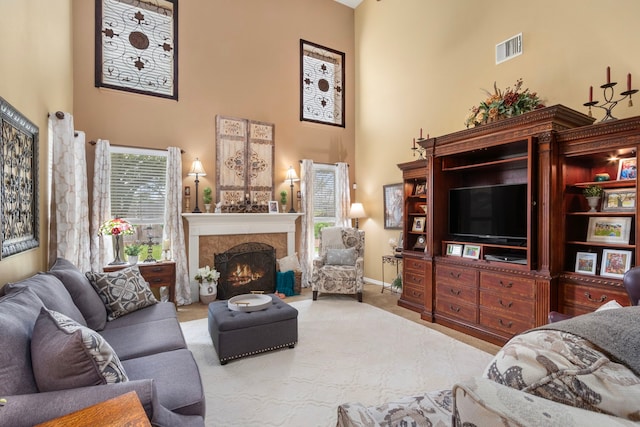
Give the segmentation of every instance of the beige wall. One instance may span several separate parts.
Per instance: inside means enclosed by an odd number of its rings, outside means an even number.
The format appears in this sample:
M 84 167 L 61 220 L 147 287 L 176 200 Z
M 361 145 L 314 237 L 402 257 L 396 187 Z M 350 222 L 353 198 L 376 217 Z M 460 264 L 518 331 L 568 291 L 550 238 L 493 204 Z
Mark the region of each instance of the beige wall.
M 320 162 L 344 161 L 355 165 L 354 76 L 354 10 L 330 0 L 192 0 L 179 2 L 179 102 L 94 87 L 94 1 L 74 0 L 74 115 L 76 127 L 85 131 L 88 140 L 107 139 L 113 144 L 161 148 L 176 146 L 186 151 L 183 157 L 184 185 L 191 185 L 193 206 L 194 178 L 185 176 L 194 158 L 199 157 L 207 173 L 200 181 L 200 194 L 205 186 L 211 186 L 215 190 L 215 118 L 217 114 L 275 123 L 275 151 L 274 174 L 276 197 L 280 190 L 289 190 L 284 181 L 287 168 L 292 164 L 299 174 L 299 160 L 305 158 Z M 346 99 L 346 128 L 299 122 L 299 39 L 304 39 L 344 52 L 347 64 Z M 87 156 L 93 159 L 94 151 L 90 149 Z
M 23 253 L 12 256 L 0 261 L 0 286 L 6 282 L 19 280 L 46 268 L 47 226 L 48 221 L 47 202 L 47 153 L 48 149 L 47 114 L 58 110 L 73 111 L 72 87 L 73 81 L 71 42 L 71 0 L 58 0 L 49 2 L 38 0 L 1 0 L 0 5 L 0 96 L 16 108 L 39 127 L 39 178 L 40 200 L 39 207 L 40 229 L 40 247 Z
M 632 73 L 636 88 L 640 88 L 640 30 L 636 22 L 640 13 L 640 3 L 636 0 L 614 0 L 606 2 L 592 0 L 530 1 L 497 0 L 490 2 L 473 2 L 466 0 L 365 0 L 355 11 L 357 117 L 356 128 L 357 200 L 363 203 L 369 218 L 360 224 L 367 233 L 365 268 L 367 276 L 380 280 L 380 256 L 390 251 L 387 243 L 390 237 L 397 237 L 397 230 L 384 230 L 382 206 L 382 185 L 401 181 L 401 174 L 395 164 L 413 160 L 410 148 L 412 138 L 417 137 L 421 127 L 432 136 L 463 130 L 465 118 L 470 108 L 486 97 L 482 89 L 492 90 L 494 80 L 501 89 L 514 84 L 518 78 L 523 78 L 525 85 L 542 96 L 547 105 L 562 104 L 585 113 L 589 86 L 594 86 L 594 98 L 602 99 L 600 85 L 605 82 L 607 66 L 611 66 L 611 80 L 619 82 L 617 89 L 626 90 L 626 73 Z M 523 36 L 524 55 L 495 66 L 495 45 L 521 32 Z M 613 112 L 617 118 L 640 115 L 640 93 L 633 107 L 628 109 L 626 102 L 619 104 Z M 603 114 L 598 110 L 593 115 L 599 120 Z

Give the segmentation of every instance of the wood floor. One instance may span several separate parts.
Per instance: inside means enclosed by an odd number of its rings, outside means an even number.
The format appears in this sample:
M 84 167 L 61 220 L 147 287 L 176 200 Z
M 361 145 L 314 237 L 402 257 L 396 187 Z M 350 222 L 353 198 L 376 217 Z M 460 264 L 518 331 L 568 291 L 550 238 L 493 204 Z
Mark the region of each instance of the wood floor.
M 401 307 L 397 305 L 399 294 L 390 292 L 388 288 L 381 294 L 381 286 L 370 284 L 365 284 L 363 295 L 363 302 L 374 306 L 438 331 L 486 352 L 492 354 L 496 354 L 500 347 L 465 334 L 437 324 L 433 324 L 422 320 L 419 314 L 407 309 Z M 178 317 L 181 322 L 185 321 L 194 320 L 207 317 L 207 306 L 198 302 L 187 306 L 180 306 L 178 309 Z M 311 299 L 312 295 L 310 288 L 303 288 L 301 295 L 287 297 L 284 301 L 289 302 Z M 354 296 L 354 304 L 358 303 Z M 348 296 L 340 296 L 346 298 Z

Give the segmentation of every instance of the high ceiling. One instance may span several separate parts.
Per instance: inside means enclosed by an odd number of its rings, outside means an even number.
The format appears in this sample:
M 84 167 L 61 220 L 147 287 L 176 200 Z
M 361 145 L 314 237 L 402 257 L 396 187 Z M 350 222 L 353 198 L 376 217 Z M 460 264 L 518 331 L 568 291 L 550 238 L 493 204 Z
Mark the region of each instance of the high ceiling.
M 362 1 L 363 0 L 334 0 L 336 1 L 350 7 L 355 9 Z

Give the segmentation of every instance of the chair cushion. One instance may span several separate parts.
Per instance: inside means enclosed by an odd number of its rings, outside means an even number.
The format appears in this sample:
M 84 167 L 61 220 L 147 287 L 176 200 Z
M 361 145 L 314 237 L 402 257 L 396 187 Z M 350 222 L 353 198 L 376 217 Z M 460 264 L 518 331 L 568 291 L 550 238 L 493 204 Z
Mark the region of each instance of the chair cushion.
M 86 320 L 86 325 L 93 330 L 102 330 L 106 324 L 107 318 L 107 313 L 106 308 L 100 297 L 87 278 L 77 267 L 67 260 L 62 258 L 58 258 L 48 273 L 58 278 L 63 284 L 71 296 L 75 304 Z
M 75 304 L 71 296 L 63 284 L 56 276 L 40 273 L 19 282 L 13 283 L 8 283 L 5 287 L 6 295 L 17 289 L 28 287 L 37 295 L 47 308 L 64 314 L 79 323 L 85 326 L 87 325 L 86 321 L 82 314 Z
M 331 249 L 340 249 L 345 248 L 345 243 L 344 245 L 343 238 L 342 227 L 324 227 L 321 232 L 321 244 L 322 248 L 326 250 Z
M 355 265 L 356 260 L 357 256 L 355 248 L 351 247 L 346 249 L 327 249 L 326 264 L 331 265 Z
M 301 271 L 301 266 L 298 259 L 297 254 L 292 255 L 288 256 L 278 259 L 279 268 L 281 272 L 294 271 Z
M 107 308 L 108 316 L 108 320 L 112 320 L 129 313 L 157 303 L 155 298 L 148 285 L 137 268 L 130 268 L 117 271 L 105 273 L 87 272 L 86 275 L 92 285 L 101 297 Z
M 79 324 L 63 314 L 42 307 L 34 327 L 31 348 L 33 369 L 38 389 L 42 392 L 129 381 L 118 357 L 106 340 L 96 332 Z
M 24 287 L 0 298 L 0 396 L 36 393 L 38 390 L 33 373 L 30 346 L 30 341 L 34 325 L 42 307 L 43 303 L 29 287 Z

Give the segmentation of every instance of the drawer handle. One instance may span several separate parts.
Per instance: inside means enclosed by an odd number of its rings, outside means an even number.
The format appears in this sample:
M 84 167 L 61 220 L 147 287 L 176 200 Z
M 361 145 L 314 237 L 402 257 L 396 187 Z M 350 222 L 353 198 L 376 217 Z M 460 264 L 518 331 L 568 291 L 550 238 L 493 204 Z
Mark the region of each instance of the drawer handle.
M 413 281 L 419 284 L 421 284 L 422 280 L 422 277 L 420 277 L 412 276 Z
M 585 292 L 585 295 L 588 300 L 592 302 L 600 303 L 604 302 L 607 298 L 607 296 L 606 295 L 602 295 L 599 300 L 594 299 L 589 292 Z
M 506 284 L 505 285 L 501 279 L 499 282 L 500 286 L 505 288 L 509 288 L 513 287 L 513 283 L 511 282 L 510 282 Z
M 449 306 L 450 310 L 456 312 L 456 313 L 460 312 L 460 307 L 454 307 L 453 305 L 449 304 Z
M 160 278 L 154 278 L 149 282 L 156 283 L 160 283 L 164 282 L 164 279 Z
M 460 295 L 461 291 L 462 290 L 455 290 L 452 288 L 450 288 L 450 292 L 452 295 L 456 295 L 456 296 Z
M 500 298 L 499 301 L 498 301 L 501 306 L 507 308 L 511 308 L 512 304 L 514 303 L 512 302 L 507 303 L 509 304 L 504 304 L 502 300 Z
M 163 269 L 160 267 L 155 267 L 150 269 L 152 270 L 150 271 L 155 272 L 162 272 Z
M 499 321 L 500 325 L 507 328 L 511 328 L 513 324 L 513 322 L 509 321 L 506 325 L 501 318 Z
M 420 297 L 421 295 L 421 293 L 414 291 L 412 291 L 414 297 Z
M 461 273 L 457 272 L 459 273 L 450 272 L 450 276 L 454 278 L 459 279 L 461 275 Z

